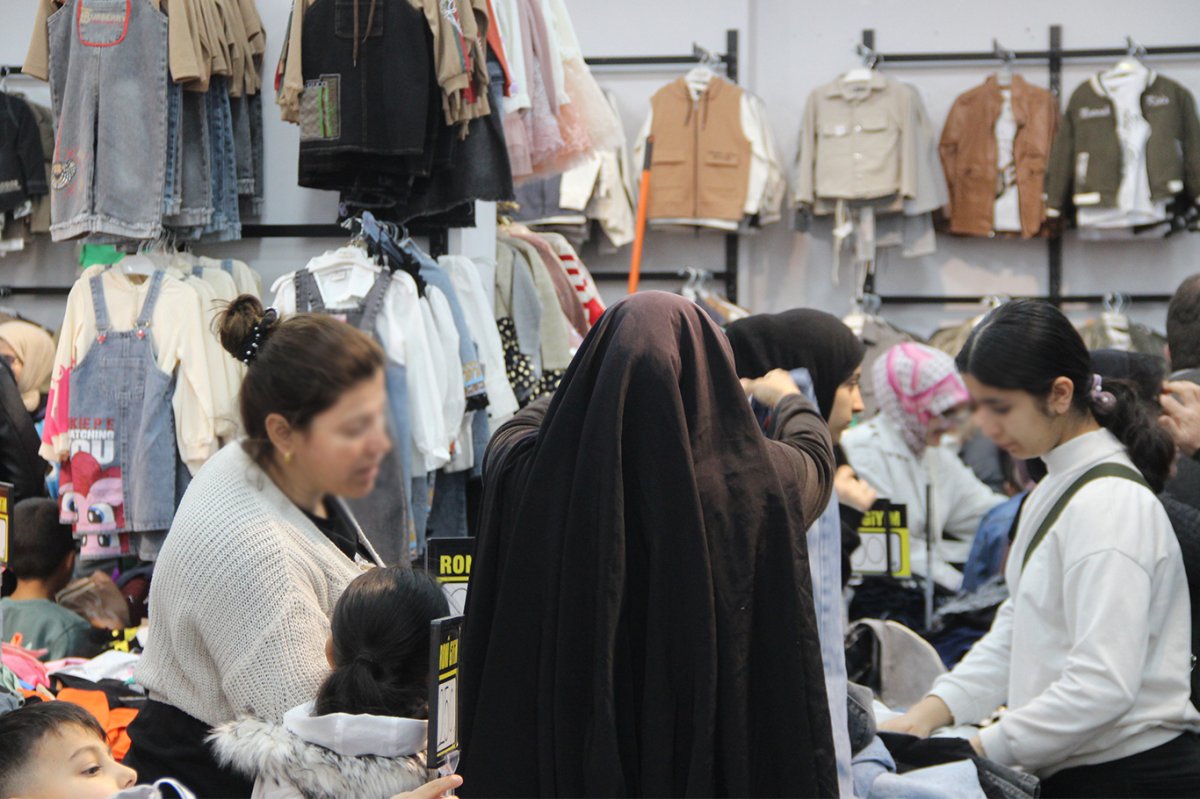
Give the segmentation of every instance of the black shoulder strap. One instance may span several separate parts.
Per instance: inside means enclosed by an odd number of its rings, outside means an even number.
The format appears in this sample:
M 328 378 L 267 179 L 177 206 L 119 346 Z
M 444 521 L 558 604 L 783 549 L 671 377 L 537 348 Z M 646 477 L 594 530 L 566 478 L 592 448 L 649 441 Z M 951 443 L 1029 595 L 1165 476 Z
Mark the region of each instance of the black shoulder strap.
M 1026 567 L 1032 554 L 1059 518 L 1073 497 L 1086 485 L 1096 480 L 1109 477 L 1125 479 L 1139 484 L 1149 489 L 1149 485 L 1140 472 L 1125 465 L 1113 463 L 1104 463 L 1090 469 L 1081 476 L 1060 496 L 1035 533 L 1024 555 L 1022 566 L 1022 570 Z

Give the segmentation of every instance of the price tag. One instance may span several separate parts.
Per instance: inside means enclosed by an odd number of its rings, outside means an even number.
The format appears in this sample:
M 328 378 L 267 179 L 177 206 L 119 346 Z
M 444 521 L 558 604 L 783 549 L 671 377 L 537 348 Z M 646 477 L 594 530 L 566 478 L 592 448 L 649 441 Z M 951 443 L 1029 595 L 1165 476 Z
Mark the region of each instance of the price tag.
M 911 577 L 910 538 L 908 527 L 906 506 L 881 500 L 865 513 L 858 531 L 861 539 L 861 545 L 852 556 L 851 563 L 854 573 L 865 576 L 884 575 L 901 578 Z
M 426 760 L 430 780 L 455 773 L 459 758 L 458 701 L 458 678 L 459 654 L 463 617 L 459 615 L 434 620 L 431 625 L 430 682 L 428 737 Z
M 434 537 L 427 540 L 426 569 L 441 583 L 448 599 L 450 614 L 459 615 L 464 613 L 472 563 L 475 539 L 468 537 Z

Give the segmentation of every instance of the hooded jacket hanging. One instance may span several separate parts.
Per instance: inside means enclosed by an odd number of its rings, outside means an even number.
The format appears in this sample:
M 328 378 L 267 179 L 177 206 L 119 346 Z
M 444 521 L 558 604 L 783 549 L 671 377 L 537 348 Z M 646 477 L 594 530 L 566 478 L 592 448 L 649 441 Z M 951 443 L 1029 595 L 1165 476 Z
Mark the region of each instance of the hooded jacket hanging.
M 686 79 L 681 78 L 662 88 L 652 97 L 653 119 L 651 133 L 655 142 L 651 169 L 653 189 L 650 196 L 649 219 L 718 219 L 736 223 L 742 219 L 749 182 L 751 145 L 742 127 L 740 113 L 743 89 L 715 75 L 700 94 L 694 97 Z
M 735 374 L 726 338 L 699 307 L 679 297 L 656 292 L 636 295 L 612 307 L 590 332 L 550 405 L 535 403 L 498 431 L 487 451 L 481 520 L 462 646 L 460 711 L 466 796 L 834 796 L 838 790 L 804 534 L 830 498 L 834 464 L 829 437 L 813 406 L 801 397 L 787 397 L 776 406 L 771 442 L 761 433 Z

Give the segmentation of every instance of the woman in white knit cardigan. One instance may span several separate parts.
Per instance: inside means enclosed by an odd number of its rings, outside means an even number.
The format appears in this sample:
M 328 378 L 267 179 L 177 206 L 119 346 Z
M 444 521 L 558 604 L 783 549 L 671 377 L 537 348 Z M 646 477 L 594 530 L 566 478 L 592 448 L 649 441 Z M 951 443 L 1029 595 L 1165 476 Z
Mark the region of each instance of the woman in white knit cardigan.
M 129 731 L 133 743 L 127 760 L 146 781 L 171 775 L 203 796 L 249 797 L 253 786 L 241 776 L 219 767 L 205 741 L 211 728 L 246 713 L 278 723 L 287 710 L 313 698 L 329 670 L 325 655 L 330 615 L 341 592 L 362 571 L 380 561 L 340 497 L 358 498 L 372 491 L 381 462 L 391 447 L 385 421 L 384 354 L 374 340 L 331 316 L 301 315 L 281 321 L 254 298 L 243 294 L 222 314 L 220 332 L 224 347 L 248 365 L 239 399 L 245 439 L 224 448 L 194 478 L 179 508 L 157 564 L 151 590 L 149 639 L 135 678 L 148 689 L 150 699 Z

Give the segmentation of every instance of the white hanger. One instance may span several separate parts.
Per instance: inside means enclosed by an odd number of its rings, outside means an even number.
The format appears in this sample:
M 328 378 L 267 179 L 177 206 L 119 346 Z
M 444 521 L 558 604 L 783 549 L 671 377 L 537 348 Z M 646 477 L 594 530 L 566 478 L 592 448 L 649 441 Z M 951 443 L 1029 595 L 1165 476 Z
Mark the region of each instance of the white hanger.
M 140 242 L 136 252 L 125 255 L 119 262 L 120 272 L 126 276 L 135 276 L 150 277 L 162 267 L 149 255 L 149 250 L 164 241 L 162 233 L 157 239 Z
M 1002 87 L 1007 87 L 1011 86 L 1013 75 L 1013 71 L 1012 67 L 1015 56 L 1014 52 L 1002 47 L 994 37 L 993 42 L 994 51 L 996 55 L 1001 61 L 1001 67 L 997 74 L 997 84 Z
M 1105 77 L 1114 78 L 1143 73 L 1148 69 L 1142 61 L 1147 49 L 1131 37 L 1126 36 L 1127 54 L 1114 67 L 1105 73 Z
M 698 65 L 690 70 L 685 76 L 685 80 L 689 87 L 697 92 L 703 92 L 715 76 L 714 67 L 721 63 L 721 57 L 694 42 L 693 47 L 693 54 L 700 60 Z
M 848 83 L 865 83 L 870 81 L 875 74 L 875 66 L 878 60 L 878 55 L 872 48 L 860 43 L 856 47 L 856 52 L 862 60 L 862 66 L 850 70 L 843 75 L 841 81 Z
M 126 255 L 119 263 L 122 274 L 129 276 L 136 276 L 151 277 L 159 268 L 157 264 L 147 255 L 141 252 Z

